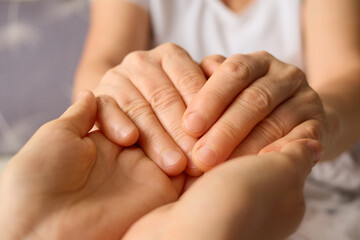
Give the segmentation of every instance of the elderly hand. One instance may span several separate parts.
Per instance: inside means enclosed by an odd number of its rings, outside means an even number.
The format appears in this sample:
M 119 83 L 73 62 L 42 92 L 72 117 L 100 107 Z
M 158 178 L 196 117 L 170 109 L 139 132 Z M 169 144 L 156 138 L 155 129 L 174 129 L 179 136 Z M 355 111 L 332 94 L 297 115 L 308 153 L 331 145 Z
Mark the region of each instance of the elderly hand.
M 83 94 L 81 98 L 58 119 L 44 125 L 9 163 L 0 178 L 0 213 L 1 239 L 88 239 L 120 239 L 129 227 L 139 218 L 157 207 L 176 200 L 182 190 L 184 181 L 184 175 L 171 179 L 152 161 L 138 148 L 129 148 L 125 149 L 111 142 L 99 132 L 87 133 L 93 127 L 96 117 L 96 103 L 94 95 L 88 92 Z
M 192 60 L 185 50 L 173 44 L 167 43 L 149 51 L 137 51 L 129 54 L 120 65 L 110 70 L 103 78 L 95 91 L 98 101 L 99 114 L 98 119 L 99 127 L 109 139 L 120 145 L 130 145 L 137 141 L 146 154 L 165 172 L 169 175 L 179 175 L 185 168 L 190 175 L 198 175 L 202 173 L 191 163 L 191 151 L 197 139 L 186 134 L 182 127 L 182 117 L 189 102 L 205 83 L 206 79 L 199 65 Z
M 321 101 L 316 92 L 308 85 L 304 73 L 296 67 L 283 63 L 264 51 L 245 55 L 236 54 L 226 59 L 221 56 L 211 56 L 203 60 L 202 67 L 209 79 L 188 105 L 183 120 L 183 126 L 187 133 L 194 137 L 201 137 L 193 149 L 193 161 L 197 167 L 203 171 L 207 171 L 213 167 L 229 158 L 262 152 L 277 151 L 287 143 L 299 139 L 308 138 L 318 140 L 324 143 L 326 139 L 328 125 Z

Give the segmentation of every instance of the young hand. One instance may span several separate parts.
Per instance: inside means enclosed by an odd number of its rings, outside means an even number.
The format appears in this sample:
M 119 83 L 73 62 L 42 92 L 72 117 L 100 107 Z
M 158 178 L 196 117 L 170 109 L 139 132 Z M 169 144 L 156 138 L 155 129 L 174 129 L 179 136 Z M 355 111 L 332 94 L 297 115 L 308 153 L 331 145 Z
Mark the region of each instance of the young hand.
M 179 175 L 185 168 L 190 175 L 198 175 L 202 173 L 191 163 L 191 151 L 197 139 L 186 134 L 182 127 L 182 117 L 189 102 L 205 83 L 206 79 L 199 65 L 193 61 L 186 51 L 176 45 L 168 43 L 149 51 L 137 51 L 128 55 L 121 64 L 111 70 L 104 76 L 95 92 L 98 99 L 99 114 L 98 119 L 99 126 L 106 136 L 119 145 L 130 145 L 137 141 L 146 154 L 162 169 L 169 175 Z
M 204 59 L 201 65 L 205 73 L 209 78 L 204 86 L 188 105 L 183 120 L 183 126 L 187 133 L 194 137 L 201 137 L 193 149 L 193 160 L 196 166 L 204 172 L 229 158 L 262 152 L 278 150 L 287 143 L 299 139 L 308 138 L 319 140 L 325 145 L 327 135 L 327 121 L 320 98 L 314 90 L 310 88 L 302 71 L 295 67 L 284 63 L 265 52 L 257 52 L 252 54 L 242 55 L 234 55 L 225 60 L 223 56 L 211 56 Z
M 87 133 L 93 127 L 96 117 L 96 101 L 93 93 L 87 92 L 58 119 L 43 125 L 15 157 L 10 161 L 0 178 L 0 213 L 1 239 L 120 239 L 127 229 L 140 217 L 159 206 L 176 200 L 181 192 L 184 182 L 184 175 L 171 179 L 167 176 L 138 148 L 123 148 L 111 142 L 99 132 Z

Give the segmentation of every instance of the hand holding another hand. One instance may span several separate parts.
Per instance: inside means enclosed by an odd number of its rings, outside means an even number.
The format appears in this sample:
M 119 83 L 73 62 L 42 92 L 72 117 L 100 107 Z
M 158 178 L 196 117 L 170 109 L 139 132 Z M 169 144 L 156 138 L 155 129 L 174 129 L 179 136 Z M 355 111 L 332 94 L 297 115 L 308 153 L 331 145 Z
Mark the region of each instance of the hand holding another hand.
M 173 44 L 167 43 L 149 51 L 137 51 L 128 55 L 121 64 L 111 70 L 104 76 L 95 92 L 99 103 L 99 113 L 98 120 L 100 128 L 108 138 L 120 145 L 130 145 L 137 141 L 144 151 L 167 175 L 178 175 L 185 170 L 192 175 L 198 175 L 202 173 L 191 163 L 191 151 L 197 139 L 186 134 L 182 127 L 182 117 L 189 102 L 205 83 L 206 79 L 199 65 L 192 60 L 185 50 Z
M 304 181 L 322 149 L 319 142 L 311 140 L 298 140 L 284 146 L 279 153 L 269 153 L 259 156 L 248 156 L 236 158 L 220 166 L 203 176 L 178 200 L 186 181 L 184 174 L 170 178 L 138 148 L 123 148 L 113 143 L 98 131 L 87 134 L 95 122 L 97 107 L 94 96 L 90 93 L 86 93 L 58 119 L 44 125 L 9 163 L 0 179 L 0 223 L 2 227 L 2 238 L 10 239 L 118 239 L 126 234 L 125 239 L 237 239 L 241 238 L 250 239 L 278 239 L 294 231 L 301 219 L 304 207 L 302 192 Z
M 256 52 L 251 54 L 243 55 L 237 54 L 226 59 L 221 56 L 210 56 L 204 59 L 201 65 L 205 73 L 209 78 L 205 84 L 188 105 L 183 118 L 183 127 L 189 135 L 200 138 L 193 149 L 193 162 L 201 171 L 206 171 L 230 158 L 270 151 L 278 151 L 286 144 L 294 140 L 307 138 L 321 141 L 325 145 L 329 134 L 327 131 L 328 125 L 321 101 L 316 92 L 308 85 L 304 73 L 296 67 L 284 63 L 265 52 Z
M 221 56 L 210 56 L 204 59 L 200 68 L 183 49 L 173 44 L 164 44 L 150 51 L 135 52 L 128 55 L 120 65 L 109 71 L 95 91 L 99 101 L 99 125 L 103 132 L 116 143 L 124 145 L 131 145 L 139 138 L 139 144 L 150 158 L 169 175 L 177 175 L 185 169 L 189 175 L 197 176 L 229 158 L 269 151 L 277 151 L 287 143 L 299 139 L 308 138 L 319 140 L 326 145 L 327 137 L 327 121 L 320 98 L 315 91 L 310 88 L 302 71 L 295 67 L 284 63 L 265 52 L 257 52 L 245 55 L 236 54 L 226 59 Z M 126 134 L 119 131 L 119 126 L 126 126 L 128 130 Z
M 119 239 L 135 221 L 155 208 L 171 202 L 177 200 L 182 190 L 185 178 L 183 174 L 171 179 L 138 148 L 123 148 L 113 143 L 98 131 L 87 134 L 95 122 L 97 110 L 96 101 L 94 95 L 87 92 L 58 119 L 44 125 L 37 132 L 14 158 L 9 163 L 0 178 L 0 211 L 1 239 L 11 240 L 24 239 Z

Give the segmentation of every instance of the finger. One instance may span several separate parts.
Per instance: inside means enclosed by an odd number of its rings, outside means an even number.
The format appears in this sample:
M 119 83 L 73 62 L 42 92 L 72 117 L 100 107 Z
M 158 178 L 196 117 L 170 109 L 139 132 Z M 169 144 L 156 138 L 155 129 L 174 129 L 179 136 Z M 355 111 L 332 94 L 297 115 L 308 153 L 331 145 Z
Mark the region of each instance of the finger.
M 180 196 L 181 195 L 183 191 L 184 185 L 186 179 L 186 175 L 187 174 L 183 173 L 179 175 L 171 178 L 172 183 L 176 191 L 178 196 Z
M 218 68 L 226 59 L 224 56 L 220 55 L 212 55 L 205 57 L 200 64 L 200 66 L 205 75 L 207 79 L 211 77 L 212 75 Z
M 296 140 L 283 146 L 281 149 L 281 153 L 286 153 L 290 158 L 293 162 L 294 161 L 298 162 L 299 166 L 297 169 L 302 170 L 303 170 L 303 175 L 305 179 L 309 174 L 311 171 L 311 169 L 318 161 L 319 156 L 321 156 L 323 152 L 322 144 L 318 141 L 310 139 L 299 139 L 301 140 Z
M 98 126 L 107 137 L 117 144 L 121 146 L 129 146 L 134 144 L 138 139 L 139 133 L 136 127 L 128 117 L 121 110 L 115 101 L 111 97 L 104 95 L 101 95 L 97 97 L 98 118 Z
M 132 71 L 127 73 L 132 83 L 150 105 L 159 123 L 165 131 L 176 143 L 188 157 L 187 172 L 193 175 L 202 173 L 198 170 L 194 169 L 195 165 L 191 164 L 191 151 L 197 140 L 194 138 L 186 134 L 182 127 L 181 119 L 186 107 L 182 97 L 179 92 L 175 87 L 172 81 L 176 82 L 176 80 L 170 80 L 168 75 L 163 70 L 160 62 L 156 62 L 151 59 L 149 55 L 139 52 L 137 56 L 132 56 L 133 60 L 128 58 L 125 64 L 129 64 L 128 61 L 138 62 L 143 60 L 145 64 L 139 64 L 137 69 L 134 64 L 130 63 L 132 67 Z M 187 53 L 183 56 L 181 52 L 171 59 L 180 64 L 181 59 L 184 65 L 194 69 L 194 67 L 192 59 L 186 59 Z M 189 71 L 184 71 L 184 77 L 195 76 L 195 73 L 190 74 Z M 168 66 L 169 71 L 173 70 L 175 66 Z M 195 71 L 197 70 L 201 71 L 198 66 L 196 65 Z M 139 66 L 148 66 L 145 70 Z M 186 90 L 186 86 L 182 84 L 183 90 Z M 174 76 L 181 73 L 170 72 L 175 75 Z M 163 67 L 169 64 L 163 63 Z M 187 66 L 185 62 L 191 62 L 187 64 Z M 194 83 L 198 80 L 194 79 Z
M 270 57 L 264 57 L 258 54 L 251 55 L 235 55 L 228 58 L 208 80 L 204 86 L 194 98 L 188 106 L 184 115 L 183 125 L 188 134 L 197 137 L 201 136 L 208 130 L 240 92 L 246 88 L 250 84 L 257 79 L 265 75 L 269 67 Z
M 82 91 L 79 95 L 76 102 L 71 106 L 61 115 L 59 119 L 65 124 L 67 128 L 72 130 L 75 133 L 81 137 L 85 136 L 93 127 L 96 119 L 97 111 L 96 99 L 93 93 L 89 91 Z
M 301 81 L 293 81 L 284 71 L 283 76 L 273 75 L 263 77 L 259 79 L 247 88 L 235 99 L 222 116 L 200 140 L 198 141 L 193 150 L 193 162 L 203 171 L 207 171 L 214 166 L 226 160 L 239 143 L 247 137 L 255 126 L 273 112 L 276 107 L 295 93 L 302 86 Z
M 279 106 L 268 116 L 258 124 L 254 128 L 245 139 L 241 141 L 241 142 L 231 154 L 230 158 L 252 154 L 256 154 L 263 148 L 269 144 L 285 136 L 298 125 L 309 119 L 316 119 L 319 113 L 323 112 L 322 105 L 320 104 L 315 104 L 314 100 L 314 92 L 307 89 L 300 91 L 294 96 Z
M 261 149 L 260 153 L 264 153 L 268 152 L 279 151 L 286 145 L 294 141 L 301 139 L 310 139 L 318 141 L 321 143 L 323 138 L 324 132 L 326 132 L 326 127 L 321 120 L 312 119 L 305 122 L 301 124 L 296 127 L 289 133 L 285 136 L 270 144 Z M 315 163 L 319 161 L 324 153 L 321 150 L 315 157 Z
M 148 156 L 162 169 L 169 175 L 179 175 L 186 167 L 187 158 L 161 125 L 158 120 L 151 107 L 134 85 L 120 73 L 114 70 L 109 72 L 104 80 L 105 82 L 111 80 L 108 85 L 102 85 L 103 89 L 99 89 L 99 93 L 104 92 L 112 96 L 122 110 L 133 122 L 136 126 L 139 132 L 139 138 L 138 142 Z M 117 90 L 121 88 L 121 92 Z
M 184 102 L 186 106 L 188 105 L 195 95 L 196 95 L 206 82 L 206 78 L 198 63 L 195 62 L 187 52 L 180 47 L 174 44 L 168 43 L 152 50 L 157 54 L 159 63 L 166 74 L 174 86 L 177 90 Z

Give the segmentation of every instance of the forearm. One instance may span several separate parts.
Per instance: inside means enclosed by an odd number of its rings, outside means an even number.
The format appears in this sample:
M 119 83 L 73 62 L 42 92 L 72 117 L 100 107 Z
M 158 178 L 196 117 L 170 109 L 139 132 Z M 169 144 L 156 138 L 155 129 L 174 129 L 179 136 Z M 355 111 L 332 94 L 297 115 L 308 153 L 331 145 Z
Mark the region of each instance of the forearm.
M 325 153 L 324 160 L 329 160 L 333 159 L 343 152 L 347 150 L 357 142 L 360 138 L 360 94 L 359 96 L 360 88 L 360 83 L 359 79 L 360 73 L 360 64 L 359 67 L 355 67 L 343 73 L 328 79 L 327 81 L 320 81 L 319 83 L 312 86 L 319 94 L 323 102 L 324 108 L 329 121 L 329 127 L 328 131 L 329 135 L 324 145 L 326 154 Z
M 84 89 L 93 90 L 98 84 L 104 74 L 111 68 L 121 63 L 124 57 L 129 53 L 136 50 L 143 50 L 148 48 L 150 37 L 150 17 L 149 13 L 137 5 L 124 1 L 100 0 L 102 1 L 93 1 L 91 8 L 91 19 L 87 38 L 82 57 L 76 74 L 73 92 L 75 98 L 79 92 Z
M 75 78 L 73 89 L 73 99 L 74 101 L 77 95 L 78 95 L 80 91 L 87 89 L 90 90 L 94 90 L 98 84 L 105 73 L 111 68 L 115 66 L 115 63 L 113 63 L 109 61 L 102 61 L 104 62 L 98 61 L 88 61 L 80 64 L 77 71 Z

